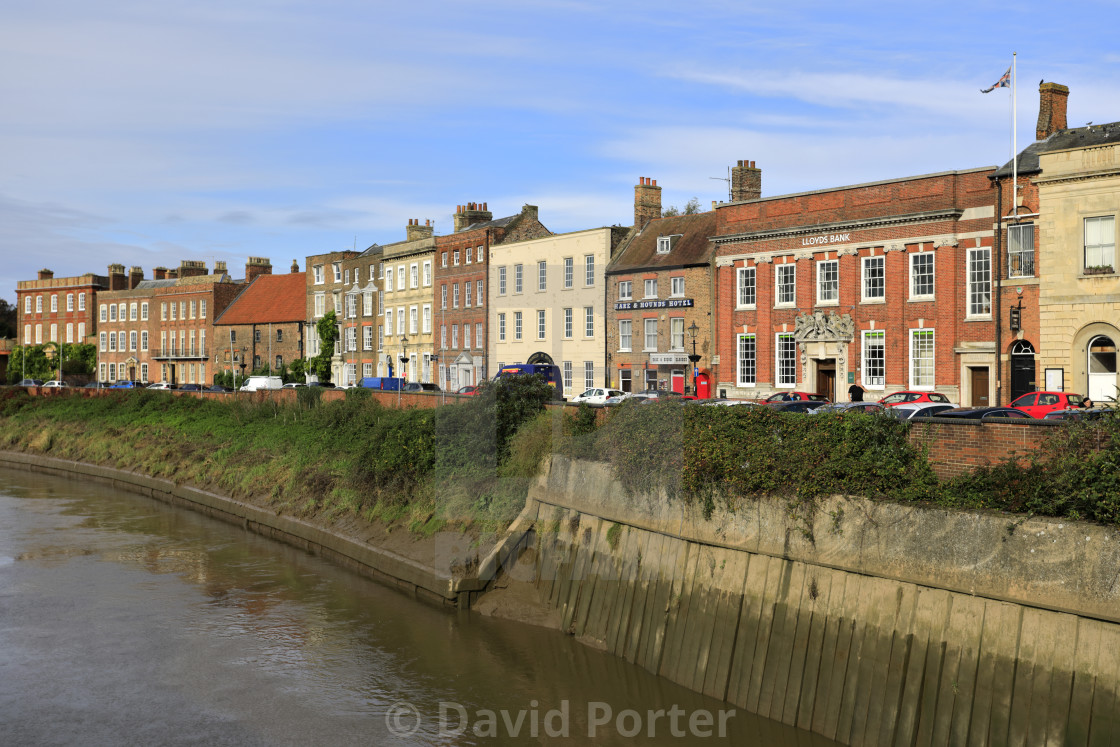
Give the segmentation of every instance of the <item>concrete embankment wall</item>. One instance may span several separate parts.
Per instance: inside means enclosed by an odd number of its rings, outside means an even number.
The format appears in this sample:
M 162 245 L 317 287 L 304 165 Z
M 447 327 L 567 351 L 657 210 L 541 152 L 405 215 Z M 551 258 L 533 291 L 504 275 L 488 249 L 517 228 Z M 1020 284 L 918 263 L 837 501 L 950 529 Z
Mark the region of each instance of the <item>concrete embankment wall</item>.
M 0 451 L 0 465 L 57 475 L 95 480 L 175 505 L 184 506 L 218 519 L 239 525 L 252 532 L 281 541 L 325 558 L 368 577 L 404 590 L 419 598 L 443 604 L 466 606 L 471 593 L 482 586 L 476 577 L 455 578 L 434 568 L 352 538 L 337 534 L 324 527 L 289 516 L 279 515 L 275 511 L 220 495 L 133 472 L 33 454 Z
M 535 584 L 542 600 L 560 609 L 565 630 L 672 680 L 754 712 L 850 744 L 1088 744 L 1120 739 L 1120 537 L 1112 530 L 1084 524 L 932 509 L 836 498 L 824 501 L 807 528 L 778 501 L 750 502 L 732 514 L 719 510 L 709 519 L 682 503 L 649 496 L 628 497 L 604 465 L 554 457 L 550 471 L 532 492 L 523 518 L 534 518 Z

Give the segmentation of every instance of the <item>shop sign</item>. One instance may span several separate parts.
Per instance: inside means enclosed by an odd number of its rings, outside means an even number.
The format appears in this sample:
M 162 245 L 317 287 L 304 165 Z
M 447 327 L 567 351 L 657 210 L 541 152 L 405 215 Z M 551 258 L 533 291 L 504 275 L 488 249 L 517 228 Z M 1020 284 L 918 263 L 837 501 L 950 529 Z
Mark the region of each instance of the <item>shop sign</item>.
M 846 243 L 850 241 L 850 233 L 845 233 L 841 234 L 832 234 L 803 238 L 801 242 L 801 246 L 812 246 L 836 243 Z
M 649 357 L 649 363 L 652 365 L 685 365 L 689 363 L 688 356 L 683 353 L 651 353 Z
M 621 311 L 670 308 L 690 308 L 694 306 L 693 298 L 678 298 L 676 299 L 650 300 L 623 302 L 616 302 L 615 307 L 615 311 Z

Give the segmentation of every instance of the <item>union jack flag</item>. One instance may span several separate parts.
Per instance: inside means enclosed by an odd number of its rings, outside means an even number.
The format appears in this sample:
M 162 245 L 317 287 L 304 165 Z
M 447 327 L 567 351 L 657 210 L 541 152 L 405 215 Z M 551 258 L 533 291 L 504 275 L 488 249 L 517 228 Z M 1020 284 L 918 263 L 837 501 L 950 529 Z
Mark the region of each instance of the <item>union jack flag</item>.
M 981 89 L 981 93 L 987 93 L 997 88 L 1010 87 L 1011 83 L 1011 68 L 1009 67 L 1007 71 L 1001 76 L 997 82 L 987 89 Z

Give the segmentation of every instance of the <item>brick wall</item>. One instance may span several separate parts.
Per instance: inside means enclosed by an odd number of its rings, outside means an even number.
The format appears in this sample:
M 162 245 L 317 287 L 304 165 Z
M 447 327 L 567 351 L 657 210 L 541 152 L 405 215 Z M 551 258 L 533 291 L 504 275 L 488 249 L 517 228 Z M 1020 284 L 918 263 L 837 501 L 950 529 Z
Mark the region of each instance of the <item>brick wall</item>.
M 937 476 L 942 479 L 949 479 L 969 472 L 977 467 L 993 465 L 1013 457 L 1026 458 L 1040 449 L 1055 427 L 1061 427 L 1061 422 L 1034 420 L 1013 423 L 945 422 L 915 422 L 910 432 L 910 442 L 918 447 L 928 449 L 928 457 Z

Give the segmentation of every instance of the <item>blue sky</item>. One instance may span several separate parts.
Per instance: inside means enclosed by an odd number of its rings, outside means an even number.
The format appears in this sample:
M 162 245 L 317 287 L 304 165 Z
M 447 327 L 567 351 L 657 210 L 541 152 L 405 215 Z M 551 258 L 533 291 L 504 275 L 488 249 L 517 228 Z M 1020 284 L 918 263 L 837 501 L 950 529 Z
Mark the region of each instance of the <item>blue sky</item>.
M 1069 126 L 1120 120 L 1120 51 L 1114 42 L 1120 2 L 1082 2 L 1076 14 L 1056 12 L 1052 4 L 937 3 L 931 4 L 692 2 L 378 2 L 350 0 L 196 0 L 186 3 L 116 0 L 7 0 L 0 11 L 0 254 L 0 297 L 14 300 L 14 284 L 49 266 L 57 276 L 104 271 L 109 264 L 176 267 L 182 259 L 226 260 L 236 276 L 248 255 L 270 257 L 277 272 L 310 254 L 401 240 L 409 218 L 432 219 L 438 233 L 450 233 L 456 204 L 486 201 L 497 218 L 536 203 L 543 223 L 555 232 L 632 222 L 633 187 L 641 175 L 659 180 L 665 205 L 726 199 L 726 168 L 739 159 L 755 160 L 763 172 L 763 193 L 770 195 L 1005 162 L 1010 154 L 1009 92 L 978 93 L 1001 75 L 1019 51 L 1019 147 L 1033 140 L 1040 78 L 1070 85 Z

